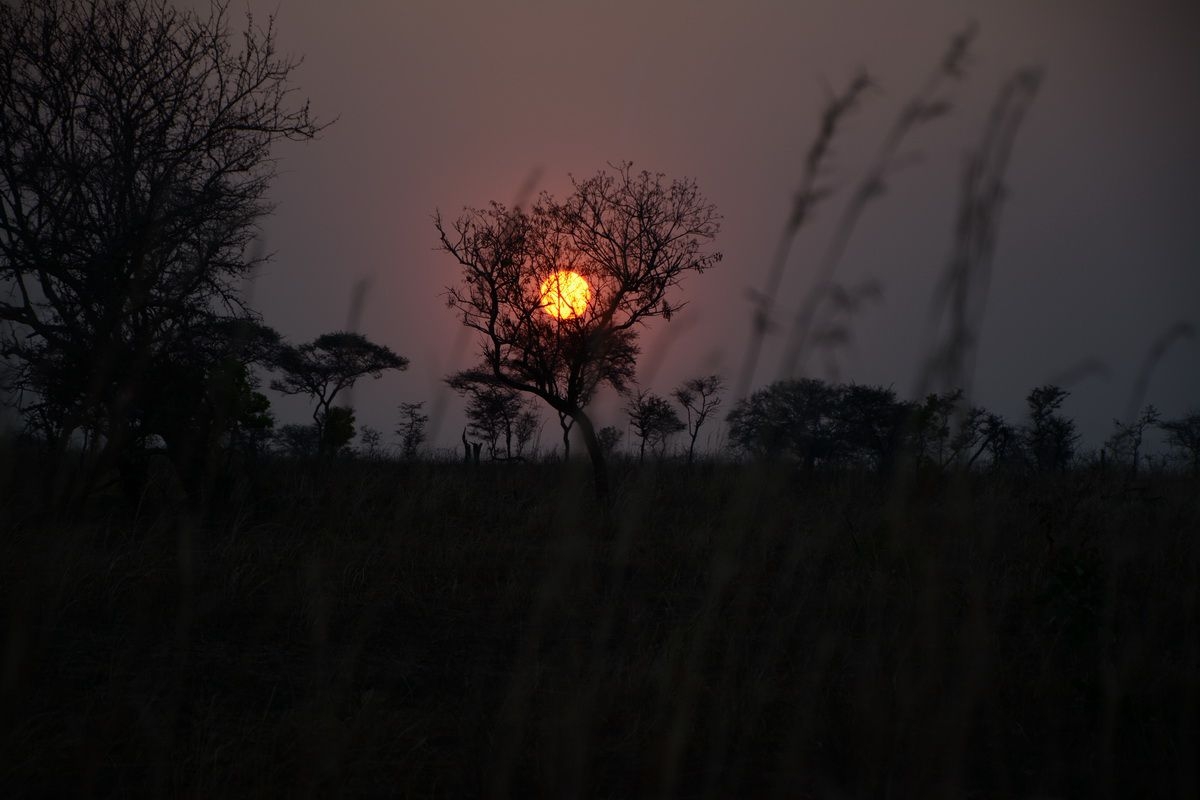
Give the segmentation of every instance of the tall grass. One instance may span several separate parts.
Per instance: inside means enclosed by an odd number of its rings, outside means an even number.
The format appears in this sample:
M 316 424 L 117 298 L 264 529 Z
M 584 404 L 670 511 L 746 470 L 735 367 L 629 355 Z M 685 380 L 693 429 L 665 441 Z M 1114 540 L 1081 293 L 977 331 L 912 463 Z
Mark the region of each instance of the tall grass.
M 177 796 L 806 797 L 1196 796 L 1200 790 L 1191 757 L 1200 749 L 1200 558 L 1200 500 L 1194 482 L 1169 473 L 1118 474 L 1082 468 L 1056 475 L 905 471 L 887 479 L 851 469 L 806 472 L 786 464 L 668 462 L 640 467 L 618 459 L 611 503 L 597 505 L 578 464 L 346 461 L 318 464 L 273 457 L 228 470 L 215 502 L 201 509 L 180 501 L 168 474 L 149 480 L 136 499 L 100 494 L 84 515 L 69 519 L 36 506 L 38 457 L 15 449 L 0 459 L 5 498 L 0 510 L 0 602 L 5 622 L 0 694 L 0 791 L 5 797 L 91 795 Z M 1016 114 L 1000 113 L 998 150 L 982 144 L 983 176 L 965 177 L 964 213 L 985 212 L 960 226 L 940 307 L 952 318 L 946 349 L 930 362 L 951 378 L 970 375 L 1008 149 L 1035 80 L 1026 72 Z M 848 204 L 790 333 L 783 371 L 801 370 L 847 242 L 916 123 L 943 114 L 942 84 L 958 74 L 971 34 L 960 36 L 902 114 Z M 869 85 L 861 75 L 831 100 L 807 156 L 805 176 L 756 305 L 749 348 L 733 399 L 749 391 L 770 325 L 793 240 L 816 205 L 826 199 L 825 160 L 839 126 Z M 446 409 L 435 402 L 431 434 L 435 439 Z M 351 329 L 361 313 L 365 288 L 353 303 Z
M 0 782 L 6 796 L 125 794 L 164 796 L 953 796 L 1195 796 L 1193 757 L 1200 739 L 1196 687 L 1200 509 L 1193 483 L 1162 474 L 1132 482 L 1085 470 L 1048 479 L 918 474 L 900 492 L 855 472 L 800 473 L 779 465 L 618 466 L 611 509 L 596 508 L 585 488 L 586 474 L 547 464 L 484 466 L 354 463 L 322 476 L 297 463 L 276 462 L 254 475 L 241 498 L 198 519 L 147 499 L 137 520 L 119 513 L 65 528 L 8 512 L 9 534 L 0 539 L 0 594 L 6 614 Z

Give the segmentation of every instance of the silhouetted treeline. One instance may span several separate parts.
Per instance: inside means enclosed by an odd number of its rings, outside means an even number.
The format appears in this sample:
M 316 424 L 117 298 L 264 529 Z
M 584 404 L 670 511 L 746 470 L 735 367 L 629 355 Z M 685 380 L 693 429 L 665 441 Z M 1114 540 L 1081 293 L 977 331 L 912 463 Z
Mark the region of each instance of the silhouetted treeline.
M 755 458 L 794 460 L 809 468 L 860 464 L 886 473 L 902 460 L 917 467 L 1026 469 L 1044 473 L 1064 471 L 1080 462 L 1079 439 L 1076 423 L 1061 411 L 1069 392 L 1052 384 L 1035 388 L 1026 397 L 1026 416 L 1017 422 L 966 401 L 962 390 L 928 394 L 922 401 L 899 400 L 892 388 L 855 384 L 835 384 L 808 378 L 777 381 L 737 402 L 728 415 L 730 445 L 743 454 Z M 1162 424 L 1152 405 L 1133 424 L 1115 422 L 1116 432 L 1096 455 L 1102 465 L 1110 462 L 1136 471 L 1141 458 L 1142 439 L 1147 429 L 1158 424 L 1167 434 L 1172 449 L 1195 470 L 1200 462 L 1200 413 Z

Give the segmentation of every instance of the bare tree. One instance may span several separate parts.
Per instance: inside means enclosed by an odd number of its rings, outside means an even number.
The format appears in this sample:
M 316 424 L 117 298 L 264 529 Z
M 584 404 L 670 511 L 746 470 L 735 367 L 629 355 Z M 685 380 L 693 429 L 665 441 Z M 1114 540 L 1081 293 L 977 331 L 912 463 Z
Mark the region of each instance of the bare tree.
M 1161 422 L 1159 426 L 1167 435 L 1168 442 L 1171 447 L 1183 454 L 1190 463 L 1192 475 L 1200 476 L 1200 411 L 1193 411 L 1178 419 Z
M 579 426 L 594 469 L 597 494 L 608 494 L 603 452 L 585 407 L 602 383 L 624 392 L 632 378 L 638 353 L 638 326 L 658 316 L 668 320 L 681 304 L 671 295 L 688 272 L 701 272 L 721 259 L 707 248 L 719 229 L 719 216 L 691 179 L 667 182 L 662 174 L 635 173 L 627 162 L 585 180 L 572 180 L 573 192 L 561 202 L 544 193 L 528 211 L 495 204 L 484 210 L 468 210 L 450 225 L 434 217 L 442 248 L 462 266 L 461 282 L 447 290 L 448 304 L 460 313 L 463 324 L 479 332 L 482 363 L 458 376 L 461 380 L 500 385 L 538 397 L 561 416 Z M 572 286 L 570 303 L 563 305 L 563 281 Z
M 308 395 L 316 401 L 313 416 L 323 454 L 328 452 L 324 430 L 336 397 L 366 375 L 378 380 L 386 370 L 405 370 L 409 364 L 407 359 L 394 353 L 390 348 L 371 342 L 360 333 L 335 332 L 322 335 L 312 342 L 296 347 L 283 347 L 277 357 L 275 365 L 282 373 L 282 377 L 272 382 L 271 388 L 286 395 Z
M 373 460 L 378 459 L 381 451 L 382 433 L 381 431 L 371 426 L 363 425 L 359 431 L 359 439 L 363 449 L 363 455 L 367 458 Z
M 695 445 L 700 429 L 709 417 L 721 404 L 721 395 L 725 387 L 723 379 L 718 374 L 688 379 L 673 391 L 672 396 L 686 411 L 686 428 L 689 438 L 687 461 L 690 465 L 693 461 Z
M 165 0 L 21 0 L 0 5 L 0 264 L 0 320 L 7 324 L 0 354 L 18 364 L 21 388 L 52 410 L 61 448 L 78 428 L 90 429 L 105 440 L 101 463 L 111 463 L 129 439 L 130 414 L 145 391 L 144 365 L 190 348 L 188 331 L 197 320 L 215 316 L 252 317 L 237 294 L 238 281 L 263 259 L 247 253 L 259 218 L 269 210 L 264 195 L 276 169 L 271 147 L 281 139 L 311 139 L 319 130 L 305 103 L 294 103 L 289 81 L 297 60 L 277 54 L 273 22 L 247 25 L 234 40 L 224 3 L 214 3 L 208 16 L 178 10 Z
M 524 442 L 533 434 L 527 423 L 522 424 L 522 413 L 528 411 L 519 392 L 513 389 L 495 384 L 473 382 L 454 376 L 448 382 L 453 389 L 467 398 L 466 415 L 469 423 L 467 432 L 482 439 L 492 460 L 502 459 L 509 460 L 514 457 L 514 443 L 518 444 L 518 455 L 523 446 L 517 435 L 528 429 Z
M 1148 405 L 1137 418 L 1128 423 L 1123 423 L 1119 420 L 1114 419 L 1114 431 L 1105 444 L 1107 451 L 1111 453 L 1115 462 L 1127 466 L 1132 474 L 1136 475 L 1141 459 L 1142 444 L 1146 430 L 1158 426 L 1161 416 L 1153 405 Z
M 668 438 L 675 433 L 685 430 L 686 426 L 674 409 L 666 399 L 647 391 L 637 390 L 629 399 L 625 407 L 632 427 L 639 439 L 639 463 L 643 462 L 647 447 L 661 458 Z
M 522 403 L 513 428 L 513 434 L 516 444 L 515 457 L 522 460 L 525 456 L 526 450 L 531 443 L 541 427 L 541 422 L 534 402 L 531 398 Z
M 1000 415 L 988 412 L 981 425 L 986 441 L 986 446 L 993 468 L 1001 468 L 1007 465 L 1020 464 L 1022 459 L 1020 433 Z
M 426 427 L 430 419 L 428 415 L 423 413 L 424 401 L 412 403 L 401 403 L 399 407 L 401 418 L 396 432 L 401 440 L 401 457 L 408 461 L 415 460 L 426 437 Z

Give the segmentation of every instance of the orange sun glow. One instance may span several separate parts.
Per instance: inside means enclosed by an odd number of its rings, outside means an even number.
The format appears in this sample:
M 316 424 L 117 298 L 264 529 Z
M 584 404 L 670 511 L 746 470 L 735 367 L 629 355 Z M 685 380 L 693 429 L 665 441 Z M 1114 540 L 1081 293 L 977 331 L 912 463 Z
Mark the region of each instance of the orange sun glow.
M 583 314 L 591 297 L 591 288 L 586 279 L 574 271 L 558 270 L 540 284 L 540 298 L 544 311 L 551 316 L 561 319 L 569 319 Z

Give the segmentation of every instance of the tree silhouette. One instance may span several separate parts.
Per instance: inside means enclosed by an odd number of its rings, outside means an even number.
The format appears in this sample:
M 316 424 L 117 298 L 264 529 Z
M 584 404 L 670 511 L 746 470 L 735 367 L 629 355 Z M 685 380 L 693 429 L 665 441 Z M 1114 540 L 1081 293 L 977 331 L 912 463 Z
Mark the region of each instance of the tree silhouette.
M 285 424 L 276 431 L 274 439 L 277 447 L 290 456 L 297 458 L 308 458 L 316 455 L 319 447 L 318 433 L 315 424 Z
M 602 427 L 597 433 L 597 437 L 601 447 L 606 457 L 611 456 L 623 436 L 623 432 L 611 425 Z
M 563 453 L 563 461 L 570 461 L 570 433 L 574 426 L 575 422 L 575 418 L 565 412 L 559 411 L 556 414 L 562 433 Z
M 912 446 L 918 463 L 931 463 L 938 467 L 945 467 L 953 458 L 955 453 L 952 444 L 954 433 L 955 419 L 963 399 L 963 392 L 959 388 L 939 393 L 931 393 L 913 408 L 910 420 Z
M 1070 392 L 1056 386 L 1047 385 L 1033 389 L 1027 397 L 1027 404 L 1029 411 L 1029 424 L 1025 429 L 1023 439 L 1034 464 L 1040 471 L 1065 470 L 1073 458 L 1079 436 L 1074 422 L 1057 412 Z
M 688 272 L 701 272 L 721 259 L 707 248 L 719 229 L 719 216 L 691 180 L 666 181 L 664 175 L 632 171 L 631 164 L 624 163 L 585 180 L 572 179 L 572 194 L 560 201 L 544 193 L 528 211 L 493 203 L 487 210 L 468 210 L 450 225 L 434 217 L 442 248 L 462 266 L 461 282 L 447 290 L 448 304 L 460 313 L 463 324 L 479 333 L 481 364 L 456 376 L 459 380 L 500 385 L 539 397 L 563 418 L 579 426 L 594 469 L 597 494 L 608 493 L 604 456 L 585 406 L 603 383 L 623 392 L 632 379 L 638 353 L 638 326 L 656 317 L 669 319 L 680 303 L 671 296 Z M 573 272 L 587 282 L 591 294 L 576 312 L 554 316 L 542 288 L 564 272 Z
M 647 446 L 661 458 L 664 452 L 667 439 L 673 434 L 682 431 L 687 427 L 667 400 L 648 391 L 637 390 L 628 400 L 625 408 L 632 428 L 639 439 L 639 463 L 643 462 Z
M 322 455 L 336 451 L 335 440 L 325 437 L 325 429 L 333 408 L 333 402 L 338 394 L 354 385 L 361 378 L 367 376 L 378 379 L 385 370 L 405 370 L 410 362 L 385 346 L 372 343 L 361 333 L 335 332 L 322 335 L 309 344 L 281 348 L 274 365 L 283 373 L 280 378 L 272 382 L 271 388 L 286 395 L 308 395 L 316 401 L 313 416 Z
M 430 418 L 422 410 L 425 405 L 423 401 L 412 403 L 401 403 L 399 408 L 401 417 L 396 433 L 401 439 L 401 457 L 408 461 L 415 460 L 426 437 L 425 430 Z
M 0 354 L 17 364 L 20 389 L 35 396 L 60 451 L 79 429 L 104 441 L 97 473 L 132 439 L 131 412 L 150 385 L 144 374 L 147 364 L 190 350 L 190 333 L 199 319 L 252 316 L 238 295 L 238 282 L 263 259 L 247 254 L 259 218 L 269 209 L 264 196 L 276 169 L 271 146 L 281 139 L 309 139 L 319 131 L 305 104 L 293 105 L 289 80 L 296 61 L 276 53 L 272 21 L 264 28 L 250 22 L 235 40 L 221 3 L 207 17 L 176 9 L 164 0 L 21 0 L 0 5 L 0 222 L 0 319 L 7 323 Z
M 521 408 L 513 428 L 513 436 L 516 443 L 515 458 L 524 458 L 527 449 L 538 432 L 541 424 L 537 409 L 531 398 L 521 403 Z
M 1200 476 L 1200 411 L 1193 411 L 1178 419 L 1170 420 L 1159 423 L 1159 427 L 1167 434 L 1167 441 L 1170 446 L 1181 453 L 1188 460 L 1193 475 Z
M 686 419 L 686 428 L 689 438 L 687 461 L 690 465 L 694 459 L 695 443 L 701 428 L 709 417 L 721 404 L 721 395 L 725 387 L 723 379 L 715 374 L 687 380 L 673 391 L 672 396 L 685 409 Z
M 373 460 L 379 458 L 381 450 L 382 432 L 375 427 L 364 425 L 359 429 L 359 439 L 361 443 L 365 457 Z
M 335 406 L 328 409 L 318 428 L 319 432 L 319 454 L 332 455 L 343 453 L 355 436 L 355 415 L 353 409 L 345 406 Z
M 836 449 L 843 450 L 847 456 L 868 463 L 881 472 L 889 470 L 904 442 L 904 436 L 912 409 L 911 404 L 897 401 L 894 389 L 856 384 L 839 388 L 833 414 L 836 420 L 835 425 L 843 445 Z
M 517 390 L 494 384 L 468 381 L 455 376 L 448 381 L 451 387 L 468 398 L 466 414 L 469 423 L 467 432 L 482 439 L 487 448 L 491 459 L 520 457 L 536 429 L 537 419 Z M 499 443 L 503 439 L 503 454 Z
M 838 433 L 836 414 L 837 390 L 816 378 L 777 381 L 752 393 L 750 397 L 739 401 L 727 416 L 731 444 L 749 455 L 760 458 L 795 458 L 810 469 L 833 458 L 837 451 Z
M 1148 405 L 1136 419 L 1126 424 L 1114 419 L 1114 431 L 1105 444 L 1105 448 L 1111 453 L 1116 463 L 1126 465 L 1132 474 L 1136 475 L 1141 459 L 1142 444 L 1146 430 L 1159 424 L 1161 416 L 1153 405 Z
M 189 327 L 188 346 L 155 354 L 144 367 L 142 379 L 144 386 L 127 410 L 131 444 L 143 445 L 153 435 L 161 438 L 183 486 L 198 500 L 215 477 L 218 457 L 223 449 L 258 449 L 274 426 L 269 400 L 258 390 L 259 382 L 253 368 L 271 364 L 278 352 L 280 337 L 272 328 L 246 320 L 204 319 Z M 122 465 L 137 457 L 135 448 L 121 459 Z

